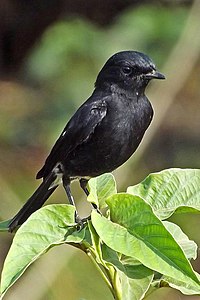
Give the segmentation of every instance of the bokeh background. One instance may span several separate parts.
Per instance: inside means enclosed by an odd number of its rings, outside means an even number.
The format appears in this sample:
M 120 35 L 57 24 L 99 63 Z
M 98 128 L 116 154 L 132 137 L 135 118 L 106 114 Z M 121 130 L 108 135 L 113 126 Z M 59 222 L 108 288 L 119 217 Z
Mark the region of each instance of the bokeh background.
M 52 145 L 68 120 L 82 102 L 91 94 L 97 73 L 109 56 L 118 51 L 131 49 L 141 51 L 149 55 L 168 80 L 153 82 L 146 92 L 156 110 L 153 122 L 136 154 L 125 164 L 114 172 L 117 182 L 119 191 L 125 191 L 127 186 L 135 184 L 145 178 L 149 173 L 171 167 L 192 168 L 200 168 L 200 5 L 200 1 L 162 0 L 158 1 L 116 0 L 70 0 L 0 0 L 0 219 L 4 220 L 13 216 L 39 184 L 34 178 L 36 173 L 42 165 Z M 74 300 L 112 300 L 112 296 L 86 255 L 68 246 L 60 246 L 53 249 L 38 261 L 32 265 L 8 293 L 5 299 L 12 300 L 59 300 L 63 299 Z M 174 221 L 182 227 L 186 233 L 200 245 L 200 217 L 187 214 L 173 217 Z M 164 288 L 146 298 L 150 300 L 176 299 L 195 300 L 200 299 L 198 296 L 184 296 L 168 288 Z M 13 237 L 10 233 L 0 234 L 0 265 L 1 269 Z M 75 182 L 72 188 L 81 215 L 87 215 L 89 209 L 84 196 Z M 47 203 L 66 203 L 66 195 L 60 187 Z M 197 260 L 194 264 L 195 269 L 200 271 L 200 264 Z

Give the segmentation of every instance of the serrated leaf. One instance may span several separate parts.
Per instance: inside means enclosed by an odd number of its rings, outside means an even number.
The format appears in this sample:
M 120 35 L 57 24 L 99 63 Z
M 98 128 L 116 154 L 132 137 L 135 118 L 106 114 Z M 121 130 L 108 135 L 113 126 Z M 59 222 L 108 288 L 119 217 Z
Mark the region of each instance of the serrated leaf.
M 200 210 L 200 169 L 181 169 L 175 168 L 162 171 L 157 173 L 153 173 L 146 177 L 146 179 L 137 185 L 128 187 L 127 192 L 134 195 L 137 195 L 144 199 L 153 209 L 156 215 L 161 219 L 166 219 L 170 217 L 178 208 L 182 209 L 184 206 L 184 212 L 188 211 L 191 212 L 191 208 L 196 210 Z
M 197 257 L 197 251 L 198 247 L 196 243 L 188 238 L 186 234 L 183 232 L 179 226 L 173 223 L 167 221 L 163 221 L 163 223 L 167 230 L 169 231 L 176 241 L 180 246 L 188 259 L 194 259 L 194 261 Z
M 65 243 L 79 243 L 83 240 L 85 232 L 83 230 L 79 232 L 72 226 L 74 223 L 74 216 L 75 210 L 73 206 L 64 204 L 60 205 L 49 205 L 44 207 L 32 214 L 29 218 L 18 230 L 5 260 L 1 278 L 1 289 L 2 299 L 6 292 L 24 272 L 28 267 L 31 264 L 43 254 L 48 251 L 51 247 Z
M 106 173 L 104 174 L 94 178 L 91 178 L 88 183 L 89 187 L 90 193 L 87 199 L 88 199 L 88 201 L 96 204 L 100 209 L 106 207 L 106 203 L 105 202 L 108 197 L 112 195 L 117 193 L 116 182 L 114 176 L 110 173 Z
M 191 265 L 185 256 L 181 248 L 175 241 L 169 232 L 165 228 L 162 223 L 153 213 L 151 207 L 140 198 L 136 196 L 123 193 L 115 195 L 109 198 L 107 202 L 110 208 L 111 218 L 112 222 L 92 211 L 92 222 L 97 232 L 106 245 L 114 250 L 127 256 L 130 256 L 138 260 L 145 266 L 162 274 L 164 274 L 173 278 L 179 278 L 184 282 L 190 282 L 198 285 L 199 281 L 193 271 Z

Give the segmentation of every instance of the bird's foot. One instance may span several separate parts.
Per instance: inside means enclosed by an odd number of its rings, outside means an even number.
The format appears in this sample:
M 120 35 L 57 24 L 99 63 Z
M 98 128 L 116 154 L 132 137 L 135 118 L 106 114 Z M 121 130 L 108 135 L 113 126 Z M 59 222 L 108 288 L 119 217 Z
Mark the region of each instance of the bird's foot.
M 91 216 L 90 216 L 83 218 L 81 218 L 75 211 L 75 222 L 78 224 L 76 225 L 77 231 L 81 231 L 84 227 L 87 222 L 87 221 L 91 219 Z
M 76 210 L 75 215 L 75 221 L 77 230 L 80 231 L 83 229 L 88 220 L 91 220 L 91 215 L 88 216 L 84 218 L 81 218 L 78 214 Z M 92 206 L 95 211 L 101 215 L 102 215 L 101 211 L 99 209 L 96 204 L 93 204 L 92 202 Z

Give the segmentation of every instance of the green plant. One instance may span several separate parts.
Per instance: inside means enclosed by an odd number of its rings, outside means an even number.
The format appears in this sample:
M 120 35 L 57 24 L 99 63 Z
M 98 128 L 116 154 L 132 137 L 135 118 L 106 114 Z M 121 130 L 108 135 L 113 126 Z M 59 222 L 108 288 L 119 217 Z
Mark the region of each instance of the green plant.
M 77 231 L 74 221 L 74 207 L 67 205 L 48 205 L 37 211 L 20 227 L 15 236 L 9 252 L 5 261 L 2 274 L 1 287 L 2 298 L 8 290 L 24 272 L 29 265 L 54 246 L 67 243 L 84 251 L 94 263 L 113 294 L 114 299 L 133 300 L 144 299 L 147 294 L 152 293 L 161 286 L 170 286 L 179 290 L 185 295 L 200 294 L 200 275 L 193 270 L 190 260 L 197 258 L 197 245 L 186 236 L 178 225 L 165 220 L 175 213 L 197 213 L 200 209 L 200 170 L 194 169 L 170 169 L 157 173 L 151 174 L 143 181 L 137 185 L 129 187 L 126 193 L 117 193 L 116 184 L 112 174 L 105 174 L 90 180 L 89 185 L 90 194 L 87 200 L 95 203 L 104 212 L 102 216 L 93 210 L 91 219 L 81 231 Z

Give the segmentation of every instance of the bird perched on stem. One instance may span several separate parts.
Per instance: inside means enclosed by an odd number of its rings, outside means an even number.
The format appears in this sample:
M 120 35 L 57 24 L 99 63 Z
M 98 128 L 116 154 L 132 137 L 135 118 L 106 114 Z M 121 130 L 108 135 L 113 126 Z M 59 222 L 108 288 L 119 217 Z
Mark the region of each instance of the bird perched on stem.
M 32 213 L 41 207 L 58 186 L 60 182 L 62 182 L 70 204 L 75 205 L 70 189 L 70 182 L 75 179 L 79 179 L 81 187 L 88 196 L 87 182 L 90 177 L 94 177 L 106 172 L 111 172 L 125 162 L 134 153 L 141 141 L 144 134 L 151 122 L 153 115 L 153 110 L 151 105 L 145 94 L 145 88 L 152 79 L 165 79 L 164 75 L 158 72 L 152 60 L 145 54 L 135 51 L 123 51 L 113 55 L 105 64 L 98 75 L 95 84 L 95 88 L 92 94 L 79 108 L 72 117 L 67 124 L 53 147 L 42 168 L 35 177 L 43 179 L 42 183 L 17 214 L 13 218 L 9 224 L 9 230 L 12 231 L 18 226 L 25 222 Z M 75 220 L 80 226 L 84 222 L 78 215 L 76 210 L 75 216 Z

